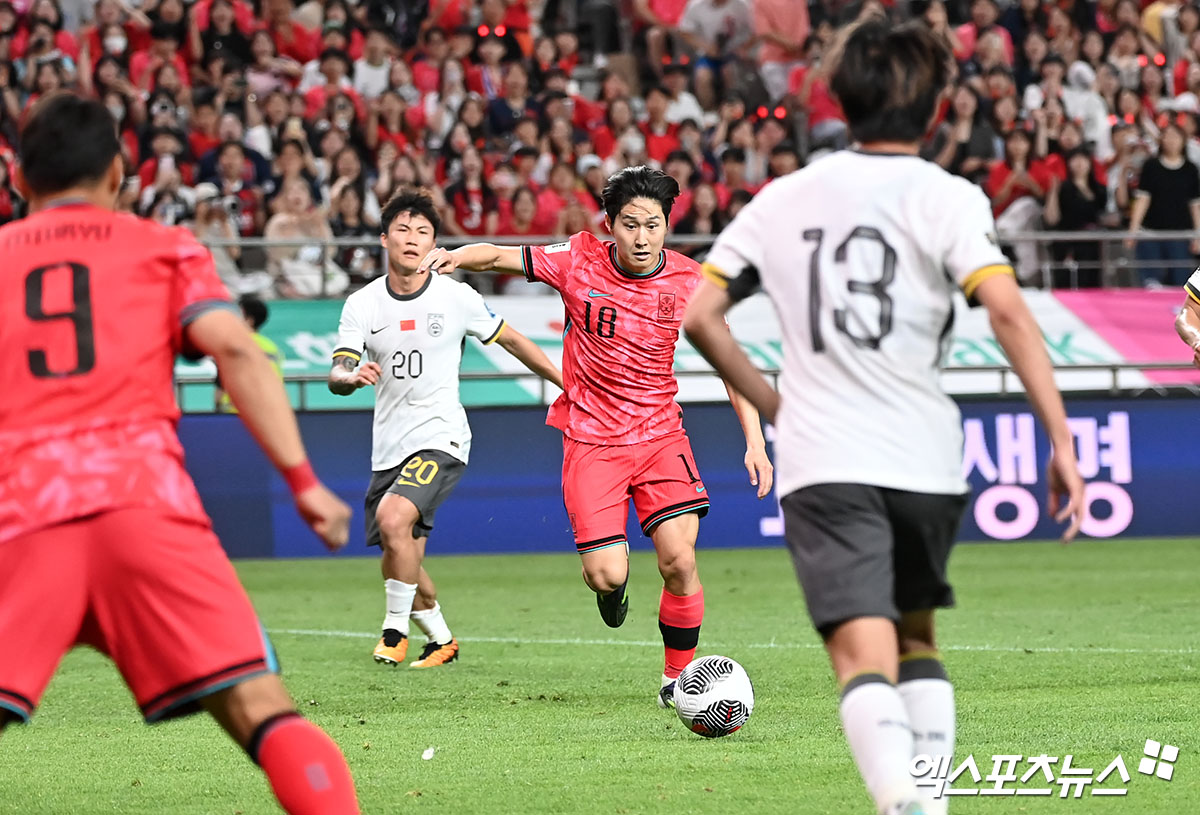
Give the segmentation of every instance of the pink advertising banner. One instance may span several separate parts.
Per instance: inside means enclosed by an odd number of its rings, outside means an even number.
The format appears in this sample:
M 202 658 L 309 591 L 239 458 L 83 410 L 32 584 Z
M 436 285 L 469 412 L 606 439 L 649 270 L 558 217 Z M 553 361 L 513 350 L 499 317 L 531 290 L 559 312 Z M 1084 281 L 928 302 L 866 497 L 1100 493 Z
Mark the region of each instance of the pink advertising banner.
M 1174 331 L 1174 321 L 1185 296 L 1182 289 L 1151 291 L 1123 289 L 1119 290 L 1073 291 L 1055 292 L 1056 298 L 1129 362 L 1147 362 L 1187 361 L 1189 353 Z M 1163 384 L 1200 383 L 1200 371 L 1144 371 L 1150 381 Z

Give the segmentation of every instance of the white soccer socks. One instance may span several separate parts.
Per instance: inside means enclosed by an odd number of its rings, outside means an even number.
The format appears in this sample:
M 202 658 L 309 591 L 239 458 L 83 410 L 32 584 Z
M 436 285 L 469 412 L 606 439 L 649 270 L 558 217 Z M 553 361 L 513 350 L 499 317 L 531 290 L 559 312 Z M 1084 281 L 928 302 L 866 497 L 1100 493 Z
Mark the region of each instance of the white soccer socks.
M 862 674 L 851 679 L 843 689 L 840 707 L 840 716 L 850 749 L 866 786 L 876 804 L 877 811 L 885 812 L 902 803 L 919 799 L 918 791 L 909 770 L 914 753 L 914 742 L 907 709 L 899 691 L 882 674 Z
M 452 634 L 446 623 L 439 603 L 435 601 L 433 608 L 422 610 L 413 610 L 410 615 L 413 623 L 428 637 L 429 641 L 443 645 L 449 643 L 453 638 Z
M 955 741 L 956 713 L 953 687 L 949 681 L 943 665 L 934 653 L 924 653 L 903 658 L 900 664 L 898 690 L 907 710 L 913 733 L 913 755 L 953 756 Z M 946 815 L 948 808 L 948 798 L 932 799 L 931 793 L 923 791 L 922 799 L 927 815 Z
M 394 579 L 385 579 L 386 613 L 382 628 L 396 630 L 407 637 L 409 630 L 409 621 L 418 584 L 410 584 Z

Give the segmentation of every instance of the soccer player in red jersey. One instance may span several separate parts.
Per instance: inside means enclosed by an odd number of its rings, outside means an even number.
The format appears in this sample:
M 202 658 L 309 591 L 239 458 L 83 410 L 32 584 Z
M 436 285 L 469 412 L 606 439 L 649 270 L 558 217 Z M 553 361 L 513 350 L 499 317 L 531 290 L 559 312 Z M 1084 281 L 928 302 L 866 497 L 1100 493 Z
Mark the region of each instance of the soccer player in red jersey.
M 63 655 L 76 644 L 90 644 L 113 659 L 149 723 L 206 709 L 261 767 L 285 811 L 299 815 L 359 812 L 353 780 L 338 748 L 326 734 L 300 717 L 277 674 L 276 656 L 184 470 L 173 388 L 175 355 L 211 356 L 244 423 L 289 483 L 300 513 L 331 550 L 346 544 L 350 510 L 314 476 L 281 382 L 230 301 L 207 251 L 182 229 L 171 229 L 114 212 L 123 177 L 120 145 L 104 105 L 65 93 L 47 97 L 34 107 L 20 137 L 18 184 L 33 214 L 0 230 L 0 515 L 0 725 L 28 720 Z
M 709 501 L 684 430 L 673 369 L 674 354 L 686 305 L 700 281 L 699 265 L 688 257 L 663 248 L 672 205 L 680 190 L 674 179 L 649 167 L 632 167 L 611 176 L 603 194 L 607 226 L 615 240 L 606 242 L 580 232 L 567 242 L 547 247 L 500 247 L 485 243 L 431 251 L 422 266 L 442 272 L 491 270 L 517 274 L 557 289 L 568 314 L 563 349 L 564 392 L 550 409 L 547 422 L 564 433 L 563 495 L 587 584 L 596 593 L 602 619 L 611 627 L 621 626 L 627 612 L 628 548 L 625 532 L 629 498 L 633 500 L 643 532 L 653 540 L 664 585 L 660 600 L 659 622 L 665 650 L 665 666 L 658 694 L 659 706 L 672 706 L 675 679 L 695 654 L 705 605 L 694 552 L 701 517 L 708 512 Z M 747 401 L 729 391 L 747 440 L 745 464 L 760 499 L 771 492 L 772 473 L 757 413 Z

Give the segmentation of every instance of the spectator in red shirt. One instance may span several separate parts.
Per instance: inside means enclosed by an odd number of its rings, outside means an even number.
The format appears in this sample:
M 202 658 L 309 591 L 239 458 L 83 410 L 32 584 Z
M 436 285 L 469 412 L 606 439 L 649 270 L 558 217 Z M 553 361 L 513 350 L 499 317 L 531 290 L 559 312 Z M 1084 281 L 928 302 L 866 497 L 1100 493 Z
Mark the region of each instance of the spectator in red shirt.
M 315 119 L 332 97 L 340 94 L 350 99 L 354 106 L 357 115 L 365 118 L 366 109 L 361 100 L 353 89 L 349 74 L 352 69 L 352 63 L 347 52 L 334 49 L 327 49 L 321 53 L 319 61 L 320 77 L 323 81 L 304 92 L 305 110 L 305 118 L 309 120 Z
M 595 215 L 599 210 L 589 194 L 580 189 L 574 167 L 564 162 L 560 162 L 551 169 L 548 186 L 538 195 L 537 233 L 547 235 L 556 233 L 561 214 L 570 200 L 574 199 L 590 213 Z
M 519 187 L 514 193 L 508 212 L 498 220 L 497 234 L 503 236 L 516 237 L 539 234 L 535 231 L 535 224 L 537 217 L 537 195 L 528 187 Z
M 1021 232 L 1036 229 L 1040 222 L 1043 201 L 1051 183 L 1052 176 L 1045 163 L 1032 157 L 1032 136 L 1021 127 L 1010 132 L 1005 141 L 1005 157 L 993 164 L 984 188 L 991 200 L 998 231 L 1003 232 Z M 1038 255 L 1036 246 L 1026 241 L 1013 245 L 1018 275 L 1025 280 L 1032 280 L 1038 272 Z
M 183 56 L 179 52 L 179 41 L 172 26 L 166 23 L 157 22 L 152 25 L 150 32 L 150 45 L 147 49 L 134 53 L 130 59 L 129 73 L 132 82 L 144 90 L 151 90 L 159 70 L 165 65 L 173 66 L 182 84 L 186 85 L 190 84 L 187 64 Z
M 218 132 L 219 115 L 214 92 L 207 91 L 203 93 L 198 93 L 193 101 L 193 114 L 190 121 L 189 148 L 191 155 L 201 157 L 221 144 Z
M 1014 45 L 1008 30 L 996 25 L 999 15 L 999 9 L 995 0 L 972 0 L 970 8 L 970 20 L 957 28 L 955 33 L 962 49 L 953 55 L 961 62 L 968 60 L 975 53 L 977 41 L 986 33 L 995 32 L 1002 40 L 1006 64 L 1012 65 L 1014 60 Z
M 319 49 L 319 38 L 315 32 L 292 20 L 293 5 L 292 0 L 264 0 L 263 5 L 266 28 L 270 32 L 278 53 L 303 64 L 317 57 Z
M 381 146 L 386 143 L 392 144 L 398 155 L 408 151 L 409 141 L 405 132 L 405 116 L 407 105 L 401 96 L 395 90 L 388 90 L 368 105 L 368 114 L 365 134 L 366 144 L 371 153 L 377 153 Z
M 24 31 L 17 31 L 12 44 L 13 56 L 19 58 L 25 55 L 32 36 L 32 29 L 35 22 L 46 22 L 52 30 L 51 39 L 54 47 L 75 61 L 79 58 L 79 43 L 72 31 L 64 30 L 62 12 L 55 0 L 36 0 L 29 10 Z
M 463 151 L 461 158 L 461 178 L 445 190 L 446 208 L 444 219 L 444 226 L 448 234 L 478 236 L 495 234 L 498 221 L 495 196 L 485 182 L 483 175 L 483 161 L 478 151 L 471 145 Z
M 733 193 L 741 191 L 753 196 L 761 186 L 748 183 L 746 176 L 746 153 L 741 147 L 730 147 L 721 154 L 722 176 L 722 181 L 715 185 L 719 205 L 723 211 L 729 208 Z
M 424 96 L 438 90 L 441 78 L 442 66 L 449 53 L 448 39 L 443 29 L 434 27 L 424 31 L 422 46 L 415 55 L 410 66 L 412 71 L 414 87 Z
M 643 28 L 647 51 L 648 66 L 655 76 L 661 77 L 664 65 L 669 61 L 669 49 L 688 0 L 633 0 L 633 9 L 636 22 Z
M 158 126 L 151 130 L 149 141 L 149 157 L 139 166 L 138 175 L 143 189 L 153 186 L 158 175 L 165 171 L 177 171 L 183 185 L 190 186 L 193 180 L 193 171 L 190 163 L 185 160 L 186 138 L 183 133 L 174 128 L 166 126 Z
M 85 47 L 94 62 L 105 54 L 125 56 L 148 45 L 151 22 L 145 14 L 124 4 L 119 0 L 98 0 L 95 6 L 95 18 L 92 24 L 81 31 L 80 41 L 81 55 Z M 125 41 L 117 48 L 117 38 L 122 36 Z
M 827 81 L 820 71 L 813 68 L 811 58 L 808 63 L 796 67 L 791 73 L 788 83 L 789 101 L 806 111 L 812 150 L 824 147 L 839 149 L 846 147 L 849 141 L 846 121 L 840 105 L 830 91 Z M 811 39 L 806 50 L 810 55 L 820 46 Z M 819 51 L 816 56 L 819 60 Z
M 503 95 L 503 71 L 501 65 L 505 55 L 505 50 L 502 40 L 492 33 L 481 39 L 475 51 L 477 63 L 468 68 L 466 75 L 466 86 L 468 90 L 481 96 L 489 101 Z
M 660 166 L 665 162 L 668 155 L 680 146 L 676 134 L 677 127 L 666 120 L 666 114 L 670 101 L 670 93 L 663 86 L 653 86 L 646 93 L 645 100 L 647 119 L 641 124 L 640 128 L 646 142 L 645 146 L 646 154 Z

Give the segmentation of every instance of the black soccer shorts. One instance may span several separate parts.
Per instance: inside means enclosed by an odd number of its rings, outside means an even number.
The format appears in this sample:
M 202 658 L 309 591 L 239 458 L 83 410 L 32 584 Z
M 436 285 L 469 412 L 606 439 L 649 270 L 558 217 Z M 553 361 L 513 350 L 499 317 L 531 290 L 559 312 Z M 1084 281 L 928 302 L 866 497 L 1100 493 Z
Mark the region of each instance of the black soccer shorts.
M 415 538 L 426 537 L 432 530 L 436 511 L 456 487 L 465 470 L 465 464 L 450 454 L 435 450 L 422 450 L 410 456 L 398 466 L 386 470 L 373 472 L 365 500 L 366 541 L 368 546 L 381 546 L 381 535 L 375 516 L 379 504 L 385 494 L 392 493 L 410 499 L 420 513 L 413 532 Z
M 884 617 L 898 622 L 902 613 L 954 605 L 954 594 L 946 575 L 948 561 L 968 495 L 918 493 L 858 484 L 832 484 L 809 485 L 782 498 L 785 535 L 813 624 L 827 638 L 839 624 L 859 617 Z

